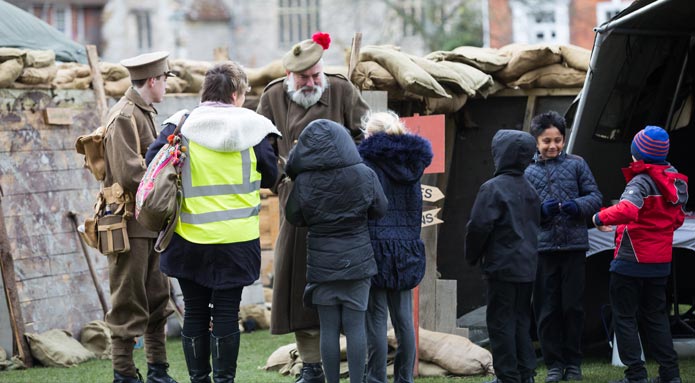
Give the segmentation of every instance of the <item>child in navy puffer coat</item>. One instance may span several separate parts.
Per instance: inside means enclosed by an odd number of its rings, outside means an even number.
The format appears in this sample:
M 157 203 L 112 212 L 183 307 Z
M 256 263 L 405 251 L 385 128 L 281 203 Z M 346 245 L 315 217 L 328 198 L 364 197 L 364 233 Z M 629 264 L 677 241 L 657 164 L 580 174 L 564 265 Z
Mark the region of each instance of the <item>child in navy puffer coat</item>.
M 339 379 L 340 348 L 339 343 L 340 329 L 344 330 L 347 340 L 348 365 L 351 383 L 361 383 L 364 372 L 366 356 L 365 314 L 367 307 L 371 277 L 375 275 L 377 270 L 368 229 L 368 219 L 381 217 L 386 211 L 388 203 L 376 174 L 364 164 L 346 128 L 332 121 L 322 119 L 311 122 L 300 134 L 297 144 L 290 153 L 285 172 L 294 182 L 294 186 L 286 204 L 286 220 L 297 226 L 308 226 L 307 245 L 307 282 L 304 299 L 306 305 L 318 307 L 320 326 L 320 348 L 323 365 L 328 383 L 337 383 Z
M 378 271 L 372 279 L 367 317 L 368 351 L 367 383 L 386 383 L 387 337 L 387 318 L 390 314 L 398 343 L 394 363 L 394 382 L 412 383 L 415 358 L 415 334 L 412 316 L 412 289 L 420 283 L 425 271 L 425 249 L 420 237 L 422 198 L 420 180 L 426 167 L 430 164 L 433 155 L 430 143 L 421 137 L 407 133 L 405 126 L 394 112 L 382 112 L 369 115 L 364 124 L 366 138 L 358 148 L 367 166 L 375 171 L 389 201 L 388 212 L 384 217 L 369 221 L 370 234 Z

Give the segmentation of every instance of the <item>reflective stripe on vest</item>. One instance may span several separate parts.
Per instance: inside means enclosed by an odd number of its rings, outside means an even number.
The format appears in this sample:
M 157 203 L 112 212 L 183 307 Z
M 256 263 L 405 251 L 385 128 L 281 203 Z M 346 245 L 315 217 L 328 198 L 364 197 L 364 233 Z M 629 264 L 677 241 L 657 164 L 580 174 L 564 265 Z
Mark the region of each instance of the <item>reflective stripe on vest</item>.
M 182 143 L 187 149 L 187 157 L 184 163 L 181 177 L 183 197 L 179 219 L 174 231 L 188 241 L 201 244 L 219 244 L 243 242 L 259 238 L 260 184 L 261 175 L 256 169 L 257 160 L 252 148 L 239 152 L 220 152 L 208 149 L 182 137 Z

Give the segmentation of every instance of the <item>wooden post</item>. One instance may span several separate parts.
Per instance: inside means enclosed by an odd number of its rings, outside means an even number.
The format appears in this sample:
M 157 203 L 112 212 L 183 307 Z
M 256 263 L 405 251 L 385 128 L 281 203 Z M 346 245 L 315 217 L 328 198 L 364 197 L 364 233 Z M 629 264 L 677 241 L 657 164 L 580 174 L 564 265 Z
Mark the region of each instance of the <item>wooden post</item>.
M 351 82 L 351 78 L 356 66 L 359 61 L 359 56 L 361 47 L 362 33 L 360 32 L 356 32 L 353 38 L 352 42 L 350 58 L 348 68 L 347 79 Z
M 26 367 L 32 367 L 33 361 L 28 343 L 24 336 L 25 332 L 25 327 L 17 292 L 16 285 L 16 279 L 13 258 L 10 252 L 10 245 L 5 225 L 5 221 L 0 196 L 0 267 L 4 284 L 12 330 L 19 357 L 24 363 Z
M 103 125 L 106 121 L 106 114 L 108 111 L 108 107 L 105 92 L 103 79 L 98 65 L 99 61 L 97 50 L 95 45 L 86 45 L 87 55 L 92 75 L 92 86 L 95 92 L 97 111 L 99 117 L 100 125 Z

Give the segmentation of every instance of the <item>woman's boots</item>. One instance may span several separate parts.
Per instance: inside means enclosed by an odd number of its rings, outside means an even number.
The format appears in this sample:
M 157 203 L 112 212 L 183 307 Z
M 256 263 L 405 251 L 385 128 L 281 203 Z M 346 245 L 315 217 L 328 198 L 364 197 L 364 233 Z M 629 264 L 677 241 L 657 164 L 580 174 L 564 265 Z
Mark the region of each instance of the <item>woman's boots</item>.
M 224 337 L 217 337 L 212 334 L 190 338 L 182 334 L 183 349 L 191 383 L 211 383 L 210 376 L 210 372 L 212 371 L 214 383 L 234 383 L 235 379 L 238 353 L 241 333 L 237 332 Z M 210 365 L 210 356 L 212 353 L 212 370 Z
M 210 344 L 212 355 L 213 377 L 215 383 L 234 383 L 235 379 L 240 339 L 240 332 L 238 332 L 222 337 L 217 337 L 210 333 Z
M 185 359 L 188 370 L 191 383 L 210 383 L 211 381 L 209 375 L 211 371 L 210 362 L 210 336 L 207 334 L 195 337 L 188 337 L 182 334 L 182 342 Z

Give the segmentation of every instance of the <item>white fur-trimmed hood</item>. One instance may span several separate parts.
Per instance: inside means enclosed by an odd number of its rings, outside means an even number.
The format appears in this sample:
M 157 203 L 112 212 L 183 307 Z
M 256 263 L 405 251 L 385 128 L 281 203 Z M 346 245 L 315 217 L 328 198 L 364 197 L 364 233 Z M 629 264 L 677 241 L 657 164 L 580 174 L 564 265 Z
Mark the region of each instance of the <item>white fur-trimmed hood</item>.
M 192 111 L 181 128 L 181 133 L 188 139 L 211 150 L 226 152 L 236 152 L 248 149 L 258 144 L 269 134 L 282 135 L 269 119 L 243 107 L 201 105 Z

